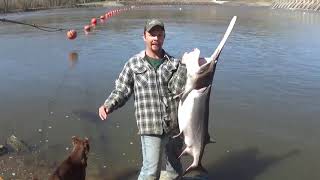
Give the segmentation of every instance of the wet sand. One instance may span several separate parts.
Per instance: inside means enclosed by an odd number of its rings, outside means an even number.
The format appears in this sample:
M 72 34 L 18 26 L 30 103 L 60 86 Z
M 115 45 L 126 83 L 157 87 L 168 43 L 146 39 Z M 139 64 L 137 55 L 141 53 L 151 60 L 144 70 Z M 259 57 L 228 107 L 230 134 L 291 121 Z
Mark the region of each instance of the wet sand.
M 32 154 L 26 155 L 20 154 L 22 155 L 16 154 L 5 154 L 7 155 L 0 156 L 0 168 L 1 170 L 0 175 L 0 179 L 3 178 L 4 180 L 9 178 L 12 179 L 31 179 L 36 178 L 43 179 L 47 179 L 50 173 L 53 166 L 52 167 L 48 166 L 47 162 L 40 160 L 33 155 Z

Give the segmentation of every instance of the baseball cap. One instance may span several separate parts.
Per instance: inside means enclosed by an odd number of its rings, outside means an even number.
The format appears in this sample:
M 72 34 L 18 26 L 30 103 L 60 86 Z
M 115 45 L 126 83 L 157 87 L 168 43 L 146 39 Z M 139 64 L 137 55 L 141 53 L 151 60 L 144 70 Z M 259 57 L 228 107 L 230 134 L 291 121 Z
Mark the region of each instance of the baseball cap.
M 163 30 L 165 30 L 164 25 L 164 24 L 161 20 L 157 19 L 150 19 L 148 20 L 147 20 L 145 24 L 144 31 L 148 31 L 149 32 L 152 28 L 156 26 L 160 26 Z

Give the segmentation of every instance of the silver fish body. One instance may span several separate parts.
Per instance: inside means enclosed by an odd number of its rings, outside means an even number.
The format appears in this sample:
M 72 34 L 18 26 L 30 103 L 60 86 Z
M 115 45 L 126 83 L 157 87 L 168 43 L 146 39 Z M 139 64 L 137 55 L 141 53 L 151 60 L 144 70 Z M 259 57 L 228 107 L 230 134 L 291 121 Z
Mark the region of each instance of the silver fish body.
M 208 130 L 209 103 L 211 88 L 211 84 L 210 86 L 202 88 L 198 90 L 192 90 L 189 94 L 185 99 L 184 102 L 180 101 L 179 106 L 178 113 L 179 125 L 182 130 L 186 147 L 182 153 L 181 153 L 180 157 L 185 154 L 189 154 L 193 157 L 193 161 L 191 165 L 186 169 L 186 172 L 194 168 L 198 168 L 203 169 L 201 162 L 205 145 L 211 142 Z
M 179 158 L 183 155 L 188 154 L 193 157 L 193 162 L 186 170 L 184 174 L 193 169 L 197 169 L 207 171 L 202 166 L 201 161 L 204 151 L 205 146 L 212 141 L 209 134 L 208 129 L 209 109 L 209 105 L 212 83 L 218 59 L 226 41 L 232 30 L 237 17 L 234 16 L 229 25 L 225 34 L 220 43 L 210 58 L 200 58 L 200 50 L 195 49 L 189 53 L 185 53 L 182 59 L 183 63 L 185 63 L 187 70 L 187 79 L 184 92 L 182 93 L 178 109 L 178 120 L 180 132 L 177 136 L 182 135 L 186 146 Z
M 205 145 L 211 142 L 208 130 L 209 107 L 209 103 L 211 91 L 211 87 L 212 79 L 215 67 L 215 63 L 213 60 L 209 65 L 208 63 L 208 68 L 200 71 L 199 60 L 200 51 L 196 48 L 195 50 L 185 55 L 184 58 L 189 58 L 186 62 L 187 72 L 187 80 L 185 90 L 179 103 L 178 114 L 178 121 L 179 125 L 180 133 L 179 135 L 183 135 L 184 140 L 186 147 L 179 157 L 183 155 L 188 154 L 193 157 L 193 163 L 187 168 L 185 172 L 187 172 L 192 169 L 198 169 L 204 170 L 201 164 L 201 160 L 202 158 Z

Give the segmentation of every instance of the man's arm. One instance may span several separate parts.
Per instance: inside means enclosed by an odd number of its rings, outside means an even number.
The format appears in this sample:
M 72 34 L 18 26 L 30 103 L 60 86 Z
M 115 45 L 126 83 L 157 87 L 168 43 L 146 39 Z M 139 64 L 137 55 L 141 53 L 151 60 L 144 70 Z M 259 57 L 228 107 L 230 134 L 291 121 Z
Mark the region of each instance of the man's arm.
M 177 95 L 183 92 L 186 81 L 187 75 L 187 70 L 185 64 L 182 64 L 180 61 L 177 70 L 173 75 L 170 80 L 168 84 L 168 87 L 173 94 Z
M 133 91 L 133 73 L 128 64 L 129 63 L 126 63 L 118 78 L 115 82 L 115 88 L 111 93 L 104 103 L 99 109 L 99 114 L 102 120 L 106 119 L 108 114 L 124 105 L 127 102 L 131 95 Z

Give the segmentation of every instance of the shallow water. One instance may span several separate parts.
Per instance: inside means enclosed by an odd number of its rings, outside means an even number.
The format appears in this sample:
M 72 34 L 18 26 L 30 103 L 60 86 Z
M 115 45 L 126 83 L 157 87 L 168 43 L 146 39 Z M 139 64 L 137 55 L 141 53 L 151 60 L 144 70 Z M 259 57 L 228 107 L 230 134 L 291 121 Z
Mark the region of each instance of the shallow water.
M 114 81 L 124 64 L 130 57 L 144 48 L 142 36 L 145 18 L 156 17 L 165 20 L 166 30 L 165 49 L 174 56 L 181 57 L 183 53 L 196 47 L 200 49 L 203 56 L 209 56 L 217 46 L 233 15 L 237 15 L 238 19 L 234 29 L 221 55 L 214 79 L 214 86 L 211 97 L 210 134 L 218 143 L 206 145 L 203 164 L 209 171 L 210 179 L 239 180 L 283 180 L 319 179 L 319 142 L 320 89 L 319 58 L 320 36 L 318 32 L 320 27 L 320 14 L 310 12 L 274 10 L 268 8 L 208 6 L 149 6 L 124 12 L 98 25 L 92 33 L 85 35 L 81 30 L 92 18 L 99 16 L 112 8 L 63 9 L 14 14 L 1 17 L 47 26 L 78 29 L 78 39 L 69 42 L 62 32 L 52 33 L 44 32 L 30 27 L 14 24 L 0 23 L 0 98 L 0 142 L 4 142 L 12 133 L 34 147 L 34 154 L 26 156 L 25 166 L 51 169 L 66 156 L 71 144 L 71 136 L 76 135 L 90 137 L 91 147 L 87 171 L 89 179 L 134 179 L 141 164 L 140 146 L 133 111 L 132 99 L 121 109 L 114 112 L 106 122 L 100 121 L 97 115 L 97 109 L 113 88 Z M 12 175 L 17 169 L 0 170 L 0 175 L 8 179 L 16 179 L 18 174 Z M 190 164 L 190 159 L 186 158 L 186 165 Z

